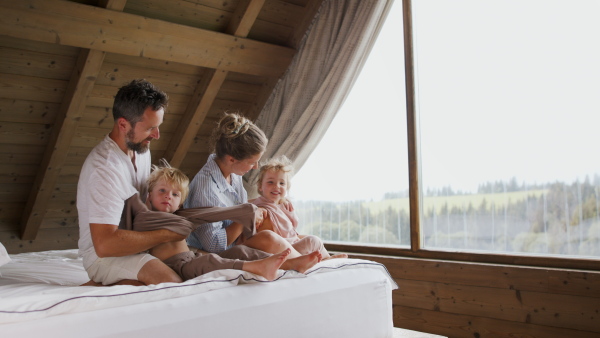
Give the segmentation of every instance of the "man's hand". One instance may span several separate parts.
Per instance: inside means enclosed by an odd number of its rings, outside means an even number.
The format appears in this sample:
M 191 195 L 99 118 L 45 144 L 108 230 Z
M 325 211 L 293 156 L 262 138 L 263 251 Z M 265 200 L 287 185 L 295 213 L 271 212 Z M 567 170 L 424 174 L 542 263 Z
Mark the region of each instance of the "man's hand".
M 98 224 L 90 223 L 90 231 L 93 244 L 98 257 L 117 257 L 131 255 L 148 250 L 159 244 L 167 242 L 180 241 L 187 237 L 169 230 L 163 229 L 142 232 L 118 229 L 118 225 L 102 224 Z
M 183 240 L 184 240 L 188 237 L 167 229 L 159 229 L 154 231 L 160 231 L 164 232 L 164 237 L 165 235 L 164 241 L 161 243 L 168 242 L 177 242 Z

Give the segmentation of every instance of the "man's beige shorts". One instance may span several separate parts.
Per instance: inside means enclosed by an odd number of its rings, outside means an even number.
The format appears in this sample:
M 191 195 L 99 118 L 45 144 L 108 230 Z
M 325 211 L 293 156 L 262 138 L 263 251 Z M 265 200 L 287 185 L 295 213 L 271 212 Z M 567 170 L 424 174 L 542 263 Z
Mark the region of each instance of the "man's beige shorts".
M 114 257 L 98 258 L 87 270 L 89 276 L 94 282 L 101 283 L 104 285 L 110 285 L 125 279 L 134 280 L 138 280 L 138 273 L 146 263 L 153 259 L 157 258 L 147 253 L 139 253 L 141 254 L 119 257 Z

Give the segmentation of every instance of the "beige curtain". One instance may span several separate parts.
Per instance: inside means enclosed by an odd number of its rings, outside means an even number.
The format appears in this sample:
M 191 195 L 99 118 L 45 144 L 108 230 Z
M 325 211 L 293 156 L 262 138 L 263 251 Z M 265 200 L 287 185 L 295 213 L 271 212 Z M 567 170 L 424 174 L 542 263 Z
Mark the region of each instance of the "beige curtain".
M 262 160 L 286 154 L 293 162 L 296 173 L 300 169 L 322 138 L 345 99 L 360 71 L 372 47 L 394 0 L 326 0 L 323 4 L 289 69 L 276 86 L 256 122 L 269 138 L 269 144 Z M 254 170 L 245 176 L 245 184 L 250 198 L 256 197 L 255 181 L 258 173 Z M 398 43 L 402 43 L 402 35 L 399 31 Z

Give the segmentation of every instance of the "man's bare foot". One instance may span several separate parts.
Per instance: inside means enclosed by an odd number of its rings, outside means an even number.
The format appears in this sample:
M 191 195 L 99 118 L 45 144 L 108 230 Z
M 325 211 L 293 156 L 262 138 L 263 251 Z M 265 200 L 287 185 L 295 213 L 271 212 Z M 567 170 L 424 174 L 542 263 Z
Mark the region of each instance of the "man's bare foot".
M 333 259 L 342 258 L 348 258 L 348 255 L 346 254 L 335 254 L 337 255 L 333 255 L 329 257 L 323 258 L 323 260 Z
M 317 263 L 321 261 L 322 257 L 320 251 L 315 251 L 309 254 L 287 260 L 282 266 L 283 269 L 288 270 L 295 270 L 301 273 L 305 273 L 309 269 Z
M 292 252 L 289 248 L 279 253 L 271 256 L 260 260 L 252 261 L 245 261 L 242 270 L 253 273 L 262 276 L 270 281 L 274 280 L 277 276 L 277 271 L 286 260 L 288 255 Z

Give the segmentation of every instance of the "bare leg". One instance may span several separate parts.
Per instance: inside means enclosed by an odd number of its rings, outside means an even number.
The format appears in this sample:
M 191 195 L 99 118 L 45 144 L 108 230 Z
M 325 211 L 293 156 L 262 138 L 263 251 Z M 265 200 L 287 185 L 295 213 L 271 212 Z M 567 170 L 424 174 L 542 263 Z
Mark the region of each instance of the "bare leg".
M 287 249 L 282 252 L 260 260 L 252 261 L 247 261 L 243 263 L 242 269 L 245 271 L 257 274 L 262 276 L 271 281 L 277 277 L 277 271 L 285 261 L 291 251 L 290 249 Z
M 137 276 L 139 281 L 147 285 L 164 283 L 169 282 L 177 283 L 181 283 L 182 281 L 181 277 L 173 270 L 161 261 L 157 259 L 152 259 L 145 264 L 140 271 Z
M 302 256 L 289 242 L 280 236 L 275 233 L 271 231 L 265 230 L 267 231 L 261 231 L 249 239 L 244 242 L 244 245 L 253 248 L 269 253 L 279 253 L 286 249 L 290 249 L 291 252 L 288 259 L 296 258 Z
M 309 269 L 317 263 L 321 261 L 322 257 L 320 251 L 315 251 L 306 255 L 294 258 L 289 259 L 284 262 L 281 267 L 286 270 L 295 270 L 301 273 L 303 273 Z

